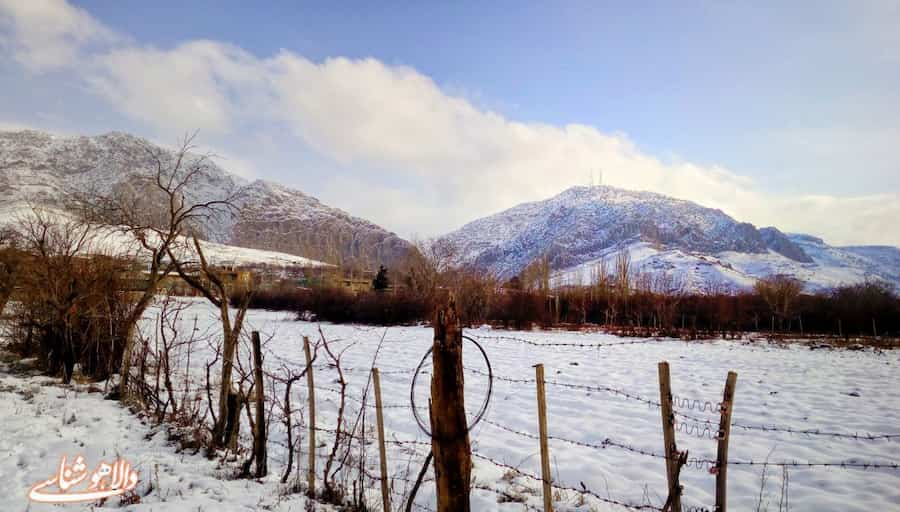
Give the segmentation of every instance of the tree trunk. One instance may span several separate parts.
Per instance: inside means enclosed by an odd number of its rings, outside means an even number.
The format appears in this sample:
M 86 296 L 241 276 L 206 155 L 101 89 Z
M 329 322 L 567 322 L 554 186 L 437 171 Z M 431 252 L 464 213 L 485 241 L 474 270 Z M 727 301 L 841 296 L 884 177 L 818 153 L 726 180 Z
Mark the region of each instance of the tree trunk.
M 129 316 L 124 337 L 124 344 L 120 375 L 119 395 L 123 399 L 127 396 L 128 390 L 128 381 L 130 374 L 136 332 L 138 323 L 155 295 L 156 285 L 148 285 L 148 289 L 144 293 Z
M 433 373 L 431 387 L 431 424 L 438 512 L 466 512 L 470 510 L 471 453 L 464 399 L 464 385 L 462 359 L 462 334 L 452 298 L 447 308 L 438 312 L 434 320 Z
M 254 330 L 252 337 L 254 368 L 254 375 L 256 399 L 256 417 L 254 437 L 254 455 L 256 466 L 255 477 L 261 478 L 267 475 L 266 427 L 264 383 L 261 348 L 259 333 Z
M 230 411 L 229 395 L 233 393 L 232 382 L 233 366 L 239 337 L 239 333 L 232 330 L 226 297 L 220 304 L 220 317 L 223 329 L 223 358 L 219 399 L 218 425 L 213 426 L 213 441 L 215 445 L 221 447 L 229 445 L 231 440 L 227 438 L 225 430 L 226 424 Z

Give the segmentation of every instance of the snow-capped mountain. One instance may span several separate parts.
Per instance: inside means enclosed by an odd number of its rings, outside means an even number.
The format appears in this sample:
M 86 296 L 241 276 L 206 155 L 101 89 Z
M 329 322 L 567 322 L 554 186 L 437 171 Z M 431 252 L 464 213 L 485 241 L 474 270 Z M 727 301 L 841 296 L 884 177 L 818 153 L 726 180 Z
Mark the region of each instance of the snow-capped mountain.
M 357 263 L 369 266 L 381 263 L 390 264 L 402 258 L 410 248 L 409 244 L 392 233 L 372 223 L 323 204 L 302 192 L 259 180 L 250 183 L 211 162 L 203 176 L 187 193 L 191 201 L 205 201 L 235 195 L 236 214 L 217 216 L 205 222 L 202 228 L 205 237 L 212 242 L 250 248 L 277 251 L 333 263 Z M 0 131 L 0 206 L 26 202 L 64 207 L 66 198 L 73 192 L 108 193 L 129 185 L 129 180 L 140 173 L 150 171 L 155 164 L 147 147 L 171 157 L 172 153 L 135 136 L 117 132 L 96 136 L 59 137 L 44 132 L 28 131 Z
M 550 199 L 522 204 L 497 214 L 473 221 L 442 239 L 454 248 L 455 263 L 486 268 L 504 278 L 512 277 L 537 258 L 547 256 L 557 284 L 589 283 L 605 260 L 610 272 L 615 254 L 624 249 L 630 253 L 633 269 L 644 273 L 668 275 L 687 289 L 697 291 L 747 289 L 759 278 L 775 274 L 792 275 L 804 281 L 810 291 L 871 279 L 881 279 L 900 287 L 900 249 L 892 247 L 833 247 L 816 238 L 805 235 L 787 235 L 773 227 L 758 229 L 751 224 L 739 222 L 719 210 L 653 193 L 631 191 L 605 186 L 571 188 Z

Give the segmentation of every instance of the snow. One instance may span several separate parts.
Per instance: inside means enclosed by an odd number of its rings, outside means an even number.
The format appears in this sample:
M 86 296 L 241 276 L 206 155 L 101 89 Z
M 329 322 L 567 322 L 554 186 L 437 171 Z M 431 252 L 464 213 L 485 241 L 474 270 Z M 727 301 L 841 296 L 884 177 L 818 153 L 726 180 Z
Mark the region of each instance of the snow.
M 733 423 L 752 426 L 769 425 L 853 434 L 900 433 L 900 387 L 897 380 L 900 352 L 813 350 L 801 345 L 782 347 L 761 342 L 718 341 L 690 343 L 671 340 L 624 339 L 597 333 L 496 331 L 485 327 L 464 332 L 483 344 L 496 377 L 490 407 L 484 421 L 471 431 L 472 451 L 537 476 L 541 474 L 537 441 L 505 431 L 489 422 L 531 435 L 538 432 L 534 384 L 499 379 L 534 379 L 534 363 L 546 365 L 549 435 L 588 444 L 621 443 L 658 454 L 663 448 L 659 408 L 606 391 L 564 388 L 548 381 L 617 389 L 654 401 L 658 400 L 657 362 L 671 363 L 673 393 L 678 397 L 718 402 L 728 370 L 738 374 Z M 217 480 L 224 472 L 205 459 L 176 453 L 159 432 L 148 441 L 143 436 L 154 431 L 116 404 L 79 388 L 48 386 L 48 379 L 14 377 L 0 372 L 0 452 L 9 456 L 0 457 L 0 510 L 25 510 L 24 494 L 28 486 L 51 473 L 61 453 L 82 450 L 91 461 L 118 453 L 139 465 L 145 492 L 151 466 L 159 465 L 161 496 L 155 491 L 127 510 L 247 510 L 270 505 L 276 510 L 302 510 L 298 495 L 281 501 L 277 478 L 286 463 L 285 428 L 276 420 L 270 425 L 269 466 L 272 475 L 263 482 Z M 380 368 L 387 438 L 389 469 L 397 493 L 409 486 L 428 447 L 399 441 L 428 443 L 408 408 L 412 372 L 432 342 L 430 327 L 368 327 L 301 322 L 284 313 L 250 310 L 246 330 L 259 330 L 265 345 L 265 367 L 275 372 L 283 363 L 296 370 L 303 368 L 302 336 L 317 340 L 320 327 L 335 349 L 343 349 L 349 395 L 361 398 L 380 339 L 385 339 L 374 363 Z M 600 495 L 631 503 L 661 505 L 665 498 L 664 460 L 609 446 L 599 450 L 552 439 L 550 444 L 554 482 L 567 487 L 585 486 Z M 841 511 L 897 510 L 900 499 L 900 469 L 789 468 L 789 498 L 792 510 Z M 748 430 L 734 427 L 730 442 L 730 460 L 820 462 L 900 462 L 900 440 L 860 440 Z M 533 507 L 541 507 L 540 483 L 510 472 L 476 456 L 473 471 L 476 484 L 522 497 Z M 761 466 L 729 466 L 729 505 L 735 510 L 755 510 L 760 493 Z M 315 367 L 318 427 L 334 429 L 338 399 L 335 369 L 326 368 L 322 350 Z M 686 467 L 682 473 L 685 506 L 713 507 L 715 478 L 703 468 Z M 485 364 L 469 342 L 465 347 L 467 409 L 471 414 L 480 404 L 486 389 Z M 191 303 L 182 327 L 216 332 L 215 310 L 199 299 L 184 299 Z M 557 492 L 557 510 L 622 510 L 587 496 L 584 501 L 573 491 Z M 715 459 L 716 441 L 676 432 L 678 446 L 698 458 Z M 499 503 L 496 491 L 473 490 L 473 511 L 522 511 L 521 503 Z M 770 510 L 778 508 L 782 474 L 779 467 L 769 467 L 763 498 Z M 415 390 L 418 406 L 427 405 L 428 381 L 427 367 Z M 320 472 L 333 437 L 320 431 L 318 455 Z M 434 508 L 433 486 L 427 479 L 416 503 Z M 305 408 L 307 397 L 304 381 L 293 387 L 293 407 Z M 592 348 L 544 346 L 549 343 L 612 344 L 624 341 L 640 343 Z M 204 352 L 192 358 L 192 379 L 202 383 Z M 716 413 L 678 408 L 682 412 L 717 423 Z M 369 473 L 378 474 L 376 444 L 369 445 Z M 367 493 L 372 504 L 380 502 L 377 481 Z M 306 447 L 306 427 L 296 426 L 300 447 Z M 360 404 L 350 400 L 348 418 L 354 418 Z M 155 312 L 151 310 L 143 327 L 151 331 Z M 306 453 L 300 453 L 300 472 L 305 471 Z M 685 419 L 682 429 L 695 429 L 694 421 Z M 72 413 L 77 419 L 70 425 L 61 420 Z M 374 410 L 368 409 L 368 425 L 374 425 Z M 500 337 L 528 340 L 532 345 Z
M 757 279 L 776 274 L 790 275 L 807 283 L 807 290 L 813 292 L 874 279 L 900 286 L 900 249 L 893 247 L 832 247 L 820 239 L 806 235 L 786 235 L 774 228 L 758 229 L 750 224 L 739 222 L 720 211 L 657 194 L 598 186 L 571 188 L 547 200 L 522 204 L 505 211 L 474 221 L 442 238 L 454 248 L 454 263 L 484 267 L 504 278 L 512 277 L 537 258 L 546 257 L 555 271 L 554 282 L 561 284 L 589 283 L 593 270 L 603 258 L 610 260 L 619 250 L 629 250 L 636 269 L 654 273 L 664 273 L 676 278 L 689 291 L 749 289 Z
M 335 248 L 316 246 L 331 244 L 335 240 L 345 241 L 340 253 L 346 258 L 369 257 L 388 264 L 405 255 L 409 248 L 409 243 L 367 220 L 354 217 L 339 209 L 328 206 L 298 190 L 262 180 L 248 181 L 219 166 L 215 158 L 207 159 L 205 172 L 195 176 L 185 191 L 189 203 L 200 203 L 232 197 L 236 215 L 216 215 L 199 220 L 209 241 L 317 256 Z M 51 206 L 65 204 L 66 196 L 74 192 L 107 194 L 126 184 L 134 185 L 134 177 L 155 168 L 155 162 L 148 156 L 148 147 L 164 159 L 176 157 L 174 152 L 132 135 L 116 132 L 95 136 L 57 136 L 37 131 L 0 131 L 0 205 L 25 202 Z M 190 153 L 189 158 L 197 159 L 202 155 Z
M 0 466 L 0 510 L 7 512 L 29 511 L 119 509 L 119 497 L 113 497 L 102 507 L 89 503 L 60 505 L 29 503 L 26 496 L 31 486 L 55 475 L 61 455 L 67 455 L 70 460 L 80 454 L 92 470 L 102 461 L 109 462 L 120 457 L 126 459 L 139 474 L 139 482 L 134 492 L 140 496 L 140 503 L 121 508 L 136 512 L 165 511 L 245 511 L 263 509 L 285 512 L 305 510 L 306 499 L 300 494 L 283 494 L 276 477 L 271 476 L 262 481 L 226 479 L 229 470 L 198 454 L 178 453 L 169 441 L 164 428 L 147 424 L 114 401 L 104 400 L 100 388 L 92 391 L 85 385 L 60 386 L 57 379 L 13 374 L 7 365 L 0 364 Z
M 623 339 L 599 333 L 494 331 L 486 327 L 465 332 L 483 344 L 497 377 L 526 380 L 534 378 L 533 364 L 544 363 L 548 381 L 615 388 L 656 402 L 658 396 L 656 363 L 665 360 L 671 363 L 673 393 L 679 397 L 718 402 L 728 370 L 738 374 L 733 423 L 752 426 L 769 425 L 853 434 L 900 433 L 900 389 L 897 380 L 900 352 L 813 350 L 801 345 L 783 347 L 760 342 L 721 341 L 694 343 L 670 340 Z M 141 441 L 145 428 L 116 405 L 95 395 L 43 386 L 35 403 L 4 399 L 3 446 L 12 456 L 1 466 L 3 474 L 17 475 L 0 494 L 18 500 L 29 481 L 45 477 L 61 451 L 71 448 L 71 439 L 85 440 L 87 453 L 94 458 L 117 450 L 146 466 L 157 459 L 172 469 L 162 489 L 183 489 L 177 477 L 200 478 L 199 488 L 172 510 L 196 510 L 195 500 L 213 504 L 217 496 L 252 506 L 260 499 L 254 483 L 213 482 L 214 465 L 204 460 L 173 454 L 161 440 Z M 432 342 L 430 327 L 365 327 L 297 322 L 288 314 L 252 310 L 246 328 L 259 330 L 266 345 L 266 366 L 272 371 L 284 363 L 296 369 L 303 367 L 302 336 L 317 340 L 319 326 L 336 349 L 346 349 L 343 362 L 351 396 L 361 397 L 380 338 L 386 339 L 375 362 L 380 369 L 388 440 L 427 442 L 407 406 L 413 370 Z M 610 441 L 657 453 L 663 449 L 659 408 L 606 391 L 573 389 L 547 384 L 549 434 L 590 445 Z M 663 460 L 634 453 L 612 446 L 596 450 L 555 440 L 550 443 L 554 481 L 566 487 L 585 486 L 598 494 L 626 502 L 662 506 L 666 488 Z M 789 498 L 792 510 L 843 511 L 897 510 L 900 502 L 900 469 L 789 468 Z M 900 440 L 860 440 L 748 430 L 736 427 L 732 430 L 729 459 L 742 461 L 855 462 L 900 463 Z M 536 476 L 540 474 L 538 442 L 482 422 L 470 432 L 473 451 Z M 495 379 L 493 397 L 485 420 L 527 433 L 538 433 L 534 384 Z M 484 459 L 476 457 L 473 471 L 477 484 L 523 496 L 531 506 L 541 507 L 540 482 L 516 476 Z M 755 509 L 760 493 L 761 466 L 729 466 L 729 505 L 735 510 Z M 334 429 L 338 397 L 335 371 L 321 366 L 325 361 L 321 350 L 315 371 L 318 426 Z M 713 507 L 715 478 L 704 469 L 683 469 L 684 505 Z M 414 478 L 427 446 L 389 444 L 389 470 L 393 476 Z M 476 411 L 484 395 L 486 366 L 467 341 L 464 363 L 473 370 L 466 374 L 467 411 Z M 678 447 L 689 450 L 691 457 L 715 459 L 716 442 L 678 432 Z M 277 475 L 285 465 L 284 428 L 275 421 L 270 430 L 270 470 Z M 202 301 L 194 300 L 184 322 L 203 331 L 215 329 L 215 311 Z M 579 509 L 579 493 L 560 491 L 557 510 L 620 510 L 589 497 Z M 474 490 L 473 510 L 522 510 L 522 504 L 498 502 L 494 491 Z M 781 468 L 769 467 L 763 498 L 770 510 L 777 508 L 781 484 Z M 543 346 L 549 343 L 611 344 L 624 341 L 647 342 L 594 348 Z M 416 502 L 423 506 L 434 506 L 433 487 L 427 481 Z M 415 388 L 419 406 L 427 404 L 427 374 Z M 306 386 L 295 385 L 292 400 L 296 408 L 306 403 Z M 332 438 L 320 432 L 319 469 L 323 463 Z M 717 422 L 718 415 L 704 411 L 676 409 L 684 413 Z M 370 446 L 369 472 L 378 474 L 375 444 Z M 193 360 L 194 378 L 201 381 L 203 354 Z M 70 409 L 79 420 L 71 428 L 60 421 Z M 373 504 L 379 501 L 376 483 L 368 494 Z M 510 337 L 532 341 L 536 346 L 496 337 Z M 351 419 L 360 404 L 349 401 Z M 694 429 L 692 420 L 684 420 L 684 430 Z M 395 479 L 397 490 L 409 484 Z M 373 411 L 369 409 L 368 424 L 374 424 Z
M 244 266 L 256 265 L 279 266 L 293 266 L 306 268 L 321 267 L 334 267 L 334 265 L 286 253 L 233 246 L 201 240 L 200 244 L 208 261 L 213 265 Z M 133 236 L 113 227 L 104 226 L 95 228 L 91 243 L 86 247 L 85 252 L 126 257 L 136 255 L 139 260 L 149 261 L 150 253 L 144 250 Z M 7 225 L 14 228 L 23 226 L 21 220 L 30 218 L 33 214 L 29 205 L 22 202 L 0 204 L 0 225 Z M 42 213 L 56 219 L 61 223 L 71 221 L 72 217 L 68 213 L 49 207 L 39 207 Z M 180 236 L 176 244 L 182 252 L 192 257 L 194 251 L 191 241 Z
M 604 251 L 597 257 L 576 265 L 553 272 L 552 280 L 554 285 L 589 284 L 601 261 L 605 259 L 608 272 L 612 272 L 616 254 L 621 250 L 627 251 L 631 259 L 631 268 L 637 272 L 668 275 L 681 285 L 685 291 L 702 293 L 716 289 L 723 291 L 749 290 L 758 279 L 779 274 L 791 276 L 803 282 L 807 293 L 825 291 L 844 285 L 860 283 L 868 279 L 877 279 L 900 286 L 900 270 L 864 254 L 855 254 L 849 249 L 828 246 L 822 242 L 814 244 L 800 240 L 799 244 L 812 259 L 813 263 L 804 263 L 793 260 L 771 250 L 761 253 L 726 251 L 710 254 L 693 252 L 675 248 L 668 248 L 645 242 L 636 242 L 623 246 L 612 247 Z

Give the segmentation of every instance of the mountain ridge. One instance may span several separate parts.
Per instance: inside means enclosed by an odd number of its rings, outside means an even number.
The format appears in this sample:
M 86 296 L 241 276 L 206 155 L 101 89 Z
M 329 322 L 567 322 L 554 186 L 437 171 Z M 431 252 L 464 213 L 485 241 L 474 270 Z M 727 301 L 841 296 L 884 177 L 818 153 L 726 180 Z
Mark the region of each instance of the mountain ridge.
M 869 278 L 900 284 L 900 272 L 890 269 L 882 271 L 872 255 L 854 254 L 852 250 L 833 248 L 820 239 L 803 234 L 786 234 L 774 227 L 757 228 L 752 224 L 736 220 L 720 210 L 651 192 L 633 191 L 607 186 L 576 186 L 545 200 L 525 203 L 471 222 L 441 238 L 441 242 L 453 248 L 455 264 L 484 268 L 506 279 L 516 275 L 529 263 L 539 257 L 547 257 L 558 285 L 575 280 L 583 282 L 600 262 L 625 248 L 635 254 L 635 267 L 648 272 L 664 272 L 688 281 L 688 287 L 695 290 L 718 286 L 735 290 L 749 288 L 755 280 L 777 272 L 792 275 L 810 283 L 811 290 L 822 289 Z M 885 252 L 880 262 L 893 262 L 892 257 Z M 873 250 L 864 245 L 857 253 Z
M 803 279 L 812 291 L 874 278 L 900 287 L 900 248 L 888 246 L 832 246 L 811 235 L 781 232 L 777 227 L 760 227 L 732 218 L 721 210 L 651 192 L 627 190 L 608 186 L 572 187 L 546 200 L 528 202 L 470 222 L 438 239 L 454 250 L 453 265 L 481 267 L 505 279 L 513 276 L 538 257 L 548 257 L 557 284 L 586 280 L 600 262 L 621 250 L 631 251 L 635 270 L 671 274 L 693 290 L 719 288 L 746 289 L 763 276 L 780 273 Z M 202 230 L 211 242 L 286 253 L 335 264 L 397 266 L 414 249 L 409 242 L 371 222 L 325 204 L 302 191 L 267 179 L 247 180 L 211 162 L 209 176 L 189 193 L 198 199 L 236 192 L 236 216 L 209 221 Z M 126 132 L 110 132 L 94 136 L 60 136 L 33 130 L 0 132 L 0 205 L 25 200 L 59 205 L 69 192 L 77 190 L 113 191 L 149 165 L 146 148 L 172 152 Z
M 194 200 L 235 194 L 235 216 L 219 216 L 202 225 L 204 236 L 213 242 L 256 249 L 272 250 L 336 264 L 371 266 L 397 264 L 411 249 L 411 245 L 395 234 L 371 222 L 325 204 L 301 191 L 266 180 L 247 180 L 227 171 L 211 160 L 201 183 L 187 192 Z M 115 131 L 93 136 L 61 136 L 35 130 L 0 131 L 0 203 L 31 202 L 61 206 L 67 194 L 74 192 L 109 193 L 119 186 L 126 186 L 129 179 L 153 165 L 146 148 L 171 156 L 173 152 L 134 135 Z M 266 205 L 278 206 L 267 210 Z

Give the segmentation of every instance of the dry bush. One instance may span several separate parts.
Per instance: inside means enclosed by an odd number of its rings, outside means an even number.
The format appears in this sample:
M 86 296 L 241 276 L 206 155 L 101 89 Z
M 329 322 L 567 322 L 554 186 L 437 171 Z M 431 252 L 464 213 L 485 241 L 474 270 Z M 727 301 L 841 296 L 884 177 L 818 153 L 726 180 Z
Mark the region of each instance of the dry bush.
M 127 319 L 134 307 L 133 296 L 126 291 L 125 275 L 133 268 L 130 261 L 96 254 L 93 250 L 96 234 L 92 227 L 35 210 L 31 216 L 21 220 L 22 236 L 21 246 L 25 254 L 17 279 L 16 302 L 13 323 L 20 336 L 20 350 L 25 354 L 36 354 L 48 372 L 61 375 L 64 382 L 70 382 L 76 363 L 87 378 L 103 380 L 119 369 L 121 363 Z

